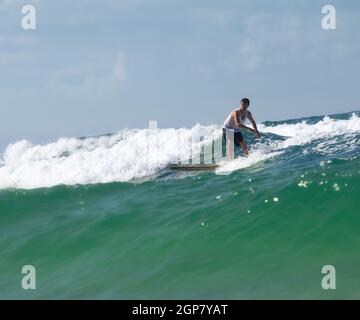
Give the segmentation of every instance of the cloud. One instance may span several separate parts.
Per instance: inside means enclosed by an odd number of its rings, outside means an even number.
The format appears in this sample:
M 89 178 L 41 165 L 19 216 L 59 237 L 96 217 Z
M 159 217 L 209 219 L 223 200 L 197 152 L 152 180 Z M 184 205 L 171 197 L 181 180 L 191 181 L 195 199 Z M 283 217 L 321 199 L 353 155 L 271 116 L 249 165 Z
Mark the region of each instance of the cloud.
M 336 45 L 338 39 L 329 38 L 325 32 L 319 27 L 319 24 L 314 25 L 314 19 L 307 19 L 295 15 L 283 14 L 278 15 L 276 19 L 272 16 L 260 13 L 250 16 L 243 20 L 242 28 L 239 30 L 239 34 L 235 40 L 236 44 L 228 53 L 226 52 L 219 63 L 228 70 L 245 71 L 243 72 L 258 70 L 265 66 L 287 66 L 302 62 L 306 63 L 313 62 L 318 62 L 325 55 L 330 55 L 334 56 L 335 53 L 333 49 Z M 339 48 L 340 51 L 345 48 Z
M 39 0 L 20 0 L 16 1 L 12 0 L 0 0 L 0 5 L 2 6 L 6 6 L 10 7 L 11 6 L 15 6 L 29 5 L 37 5 L 39 4 Z
M 92 61 L 67 67 L 57 71 L 52 75 L 51 80 L 46 85 L 46 89 L 53 94 L 59 95 L 58 94 L 75 99 L 86 99 L 89 97 L 102 100 L 104 97 L 119 96 L 124 88 L 124 82 L 126 78 L 126 61 L 124 52 L 120 51 L 116 56 L 116 58 L 110 62 L 104 59 Z
M 107 64 L 100 61 L 95 62 L 91 62 L 73 66 L 65 67 L 67 68 L 62 69 L 54 74 L 53 79 L 56 82 L 67 83 L 69 84 L 74 83 L 79 83 L 83 82 L 85 78 L 92 77 L 99 77 L 106 73 Z
M 123 52 L 119 52 L 117 57 L 113 71 L 113 74 L 114 78 L 124 81 L 126 77 L 126 60 L 125 55 Z
M 125 81 L 126 75 L 126 61 L 124 52 L 120 51 L 117 55 L 115 59 L 112 63 L 104 60 L 98 60 L 80 64 L 67 67 L 60 70 L 53 74 L 52 81 L 53 83 L 68 86 L 70 86 L 83 83 L 88 81 L 88 79 L 107 79 L 112 81 L 117 80 Z
M 217 25 L 221 27 L 225 27 L 234 17 L 233 13 L 229 11 L 220 10 L 217 8 L 199 8 L 192 11 L 190 16 L 194 18 L 194 19 L 202 21 L 211 23 Z
M 34 56 L 35 55 L 30 55 L 24 52 L 8 53 L 10 52 L 0 52 L 0 66 L 4 67 L 13 66 L 17 66 L 20 64 L 25 64 L 29 63 L 33 60 Z

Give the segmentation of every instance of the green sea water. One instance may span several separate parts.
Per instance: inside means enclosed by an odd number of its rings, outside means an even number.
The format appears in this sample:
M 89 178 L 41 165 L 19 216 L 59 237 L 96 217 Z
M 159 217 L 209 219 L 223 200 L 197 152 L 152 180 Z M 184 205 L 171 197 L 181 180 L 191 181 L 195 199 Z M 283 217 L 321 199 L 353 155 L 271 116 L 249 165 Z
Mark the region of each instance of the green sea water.
M 344 114 L 323 120 L 322 117 L 263 124 L 263 132 L 289 133 L 280 148 L 273 136 L 263 143 L 263 150 L 278 146 L 279 154 L 233 171 L 225 175 L 212 172 L 200 173 L 173 173 L 165 167 L 149 178 L 105 183 L 80 183 L 29 188 L 10 186 L 0 189 L 0 298 L 39 299 L 315 299 L 360 299 L 360 160 L 358 115 Z M 23 265 L 33 265 L 36 269 L 36 290 L 24 290 L 21 285 Z M 322 267 L 330 264 L 336 268 L 336 290 L 324 290 L 322 286 Z M 4 155 L 3 170 L 10 158 Z M 289 143 L 295 138 L 302 139 L 300 143 Z M 5 181 L 5 173 L 0 171 L 0 177 Z M 317 136 L 312 136 L 315 129 Z

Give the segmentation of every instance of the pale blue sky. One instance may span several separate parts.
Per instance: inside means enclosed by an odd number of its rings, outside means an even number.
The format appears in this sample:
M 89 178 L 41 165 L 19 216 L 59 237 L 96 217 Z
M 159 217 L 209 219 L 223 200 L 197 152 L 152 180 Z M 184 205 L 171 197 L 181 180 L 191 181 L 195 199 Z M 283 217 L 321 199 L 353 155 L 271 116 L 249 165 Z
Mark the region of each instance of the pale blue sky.
M 145 128 L 149 120 L 158 120 L 159 127 L 190 127 L 196 123 L 207 124 L 221 124 L 230 110 L 245 96 L 251 98 L 253 114 L 258 121 L 284 119 L 312 115 L 337 113 L 360 109 L 358 82 L 360 67 L 360 1 L 270 0 L 117 0 L 61 0 L 0 0 L 0 150 L 9 143 L 24 138 L 37 142 L 50 141 L 63 136 L 72 137 L 114 132 L 126 127 Z M 37 10 L 37 31 L 24 31 L 21 27 L 21 5 L 34 3 Z M 333 4 L 337 10 L 337 30 L 326 31 L 321 28 L 321 7 L 326 4 Z

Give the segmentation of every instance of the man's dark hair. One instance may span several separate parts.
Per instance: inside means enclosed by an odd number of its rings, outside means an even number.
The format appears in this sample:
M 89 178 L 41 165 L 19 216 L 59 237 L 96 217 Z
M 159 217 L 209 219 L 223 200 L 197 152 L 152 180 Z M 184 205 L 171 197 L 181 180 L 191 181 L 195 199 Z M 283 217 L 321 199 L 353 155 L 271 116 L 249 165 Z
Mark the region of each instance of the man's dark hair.
M 248 106 L 250 105 L 250 100 L 247 98 L 243 98 L 241 101 L 242 103 Z

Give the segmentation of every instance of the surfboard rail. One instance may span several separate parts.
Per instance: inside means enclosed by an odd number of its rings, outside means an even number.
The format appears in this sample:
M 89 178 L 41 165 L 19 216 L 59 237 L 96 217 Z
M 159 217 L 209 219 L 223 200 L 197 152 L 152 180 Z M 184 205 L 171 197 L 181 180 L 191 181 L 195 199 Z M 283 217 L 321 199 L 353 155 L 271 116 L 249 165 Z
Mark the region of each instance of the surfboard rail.
M 182 171 L 209 171 L 214 170 L 220 166 L 217 164 L 170 164 L 169 168 L 173 170 Z

